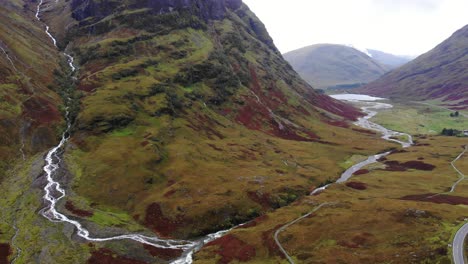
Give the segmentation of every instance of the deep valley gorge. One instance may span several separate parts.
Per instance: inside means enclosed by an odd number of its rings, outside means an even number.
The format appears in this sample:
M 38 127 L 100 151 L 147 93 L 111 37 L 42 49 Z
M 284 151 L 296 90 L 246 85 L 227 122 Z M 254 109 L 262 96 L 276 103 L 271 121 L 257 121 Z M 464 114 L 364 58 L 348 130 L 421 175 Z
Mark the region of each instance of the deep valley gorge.
M 466 25 L 435 48 L 413 60 L 389 67 L 376 63 L 357 49 L 336 47 L 318 55 L 333 59 L 313 64 L 313 69 L 327 63 L 306 82 L 284 58 L 259 17 L 242 0 L 6 0 L 0 7 L 0 249 L 0 264 L 40 263 L 137 264 L 162 263 L 184 264 L 201 263 L 465 263 L 467 254 L 468 216 L 468 158 L 467 81 L 468 29 Z M 348 76 L 345 84 L 324 81 L 323 87 L 339 86 L 325 91 L 309 84 L 329 77 Z M 344 73 L 355 59 L 358 65 L 367 65 L 365 80 L 353 71 Z M 295 59 L 304 60 L 298 52 Z

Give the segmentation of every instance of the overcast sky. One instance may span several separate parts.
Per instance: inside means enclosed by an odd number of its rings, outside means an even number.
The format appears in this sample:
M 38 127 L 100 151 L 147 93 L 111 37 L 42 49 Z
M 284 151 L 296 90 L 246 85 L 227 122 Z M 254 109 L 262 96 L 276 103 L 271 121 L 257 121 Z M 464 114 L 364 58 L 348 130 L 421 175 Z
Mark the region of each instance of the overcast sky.
M 454 32 L 468 23 L 468 0 L 287 0 L 243 0 L 265 24 L 276 45 L 282 53 L 302 47 L 319 43 L 352 44 L 357 47 L 375 49 L 399 55 L 419 55 L 431 49 L 447 38 Z

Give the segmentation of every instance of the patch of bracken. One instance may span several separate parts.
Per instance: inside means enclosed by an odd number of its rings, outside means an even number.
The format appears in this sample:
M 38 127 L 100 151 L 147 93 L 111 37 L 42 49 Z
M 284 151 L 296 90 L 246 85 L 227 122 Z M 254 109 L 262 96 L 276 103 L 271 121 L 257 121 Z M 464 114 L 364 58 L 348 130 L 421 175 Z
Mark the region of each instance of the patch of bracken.
M 158 234 L 164 237 L 168 237 L 185 224 L 187 223 L 187 220 L 181 215 L 176 216 L 175 218 L 171 218 L 164 216 L 161 207 L 159 203 L 152 203 L 147 207 L 146 212 L 145 221 L 145 225 L 149 227 Z
M 93 216 L 94 213 L 91 211 L 83 210 L 76 207 L 71 201 L 67 201 L 65 204 L 65 208 L 72 213 L 77 216 L 82 217 L 89 217 Z
M 400 199 L 405 200 L 428 202 L 440 204 L 461 205 L 459 204 L 468 205 L 468 198 L 464 197 L 441 194 L 428 193 L 426 194 L 422 194 L 408 195 L 400 198 Z
M 362 169 L 357 171 L 352 175 L 359 175 L 368 174 L 370 171 L 366 169 Z
M 10 245 L 5 243 L 0 243 L 0 263 L 5 263 L 5 264 L 9 263 L 8 260 L 9 254 L 10 256 L 11 252 L 12 254 Z
M 347 181 L 346 186 L 357 190 L 365 190 L 367 189 L 367 185 L 365 183 L 359 182 L 348 182 Z
M 183 251 L 184 250 L 179 249 L 159 248 L 148 245 L 144 244 L 146 245 L 143 245 L 146 250 L 154 257 L 165 260 L 171 260 L 176 258 L 182 255 Z
M 250 260 L 255 257 L 256 253 L 256 249 L 252 246 L 232 235 L 228 233 L 228 235 L 222 237 L 207 244 L 206 247 L 217 246 L 220 248 L 215 252 L 221 256 L 221 259 L 216 263 L 226 264 L 236 260 L 240 262 L 246 262 Z
M 98 250 L 93 252 L 92 253 L 91 257 L 88 259 L 87 264 L 149 264 L 146 262 L 142 261 L 125 257 L 124 256 L 120 256 L 108 249 L 102 248 Z

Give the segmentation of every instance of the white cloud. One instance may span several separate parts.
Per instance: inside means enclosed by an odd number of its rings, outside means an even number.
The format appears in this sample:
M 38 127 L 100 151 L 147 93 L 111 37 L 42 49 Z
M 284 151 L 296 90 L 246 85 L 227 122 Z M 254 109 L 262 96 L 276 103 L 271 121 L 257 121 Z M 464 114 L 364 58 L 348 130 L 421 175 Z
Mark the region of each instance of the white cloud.
M 357 46 L 377 49 L 396 54 L 403 54 L 416 55 L 426 52 L 447 38 L 455 31 L 468 23 L 466 12 L 468 8 L 468 1 L 464 0 L 327 0 L 291 0 L 287 1 L 269 0 L 243 0 L 249 6 L 265 24 L 279 49 L 284 52 L 312 44 L 323 43 L 353 44 Z

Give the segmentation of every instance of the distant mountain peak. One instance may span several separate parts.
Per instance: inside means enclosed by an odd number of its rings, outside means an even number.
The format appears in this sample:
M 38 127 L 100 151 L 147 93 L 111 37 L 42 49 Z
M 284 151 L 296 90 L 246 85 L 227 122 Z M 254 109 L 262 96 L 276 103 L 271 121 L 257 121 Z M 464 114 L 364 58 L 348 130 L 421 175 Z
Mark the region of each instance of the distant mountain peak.
M 289 61 L 295 70 L 308 82 L 313 86 L 320 89 L 335 88 L 355 88 L 378 78 L 387 72 L 389 68 L 373 59 L 371 54 L 365 49 L 366 53 L 355 47 L 350 45 L 336 44 L 316 44 L 293 51 L 284 54 L 285 59 Z
M 372 58 L 373 56 L 369 51 L 367 48 L 364 48 L 358 45 L 352 44 L 346 44 L 344 45 L 355 49 L 367 55 Z

